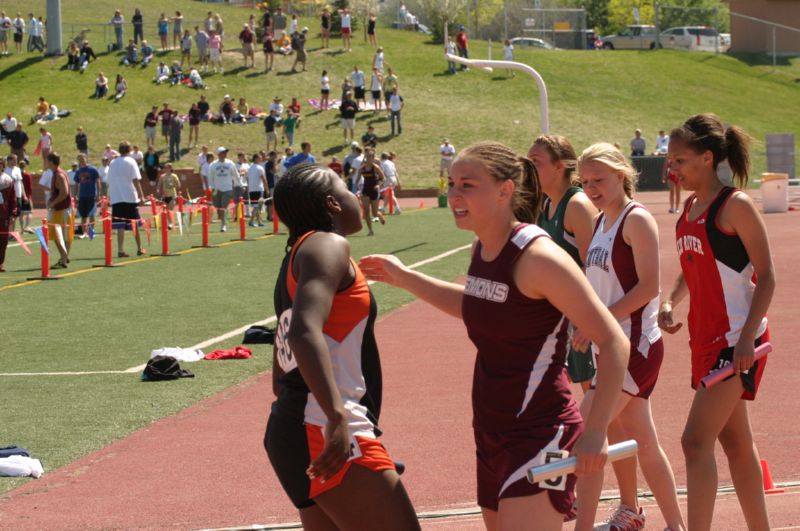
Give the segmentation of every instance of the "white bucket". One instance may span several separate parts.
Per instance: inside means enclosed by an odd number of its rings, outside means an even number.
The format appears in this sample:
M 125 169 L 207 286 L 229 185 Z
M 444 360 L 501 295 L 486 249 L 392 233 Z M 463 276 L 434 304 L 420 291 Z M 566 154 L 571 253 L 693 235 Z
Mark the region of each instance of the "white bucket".
M 783 213 L 788 211 L 789 203 L 788 175 L 784 173 L 763 173 L 762 178 L 761 187 L 762 203 L 763 213 Z

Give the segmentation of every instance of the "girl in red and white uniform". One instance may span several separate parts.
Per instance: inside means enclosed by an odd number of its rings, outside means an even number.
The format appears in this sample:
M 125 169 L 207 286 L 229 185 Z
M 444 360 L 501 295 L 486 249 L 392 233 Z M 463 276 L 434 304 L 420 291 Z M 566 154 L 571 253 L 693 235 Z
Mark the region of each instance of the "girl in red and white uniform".
M 672 168 L 684 188 L 693 192 L 686 202 L 676 228 L 677 245 L 682 271 L 659 309 L 659 326 L 669 333 L 675 333 L 682 325 L 673 321 L 672 308 L 689 294 L 689 340 L 692 356 L 692 386 L 696 391 L 682 439 L 687 471 L 689 530 L 710 530 L 717 490 L 717 477 L 714 450 L 717 439 L 725 451 L 734 485 L 749 530 L 767 530 L 769 526 L 758 454 L 754 444 L 745 400 L 754 400 L 767 358 L 754 362 L 754 347 L 769 340 L 766 315 L 775 287 L 774 270 L 765 226 L 753 202 L 745 192 L 724 185 L 717 176 L 717 166 L 727 159 L 737 184 L 743 188 L 747 185 L 749 162 L 749 137 L 736 126 L 724 127 L 716 115 L 708 113 L 691 117 L 681 127 L 671 131 L 669 152 Z M 735 375 L 710 389 L 698 385 L 702 376 L 730 364 L 734 365 Z
M 649 397 L 655 386 L 663 357 L 663 341 L 657 323 L 659 291 L 659 242 L 656 221 L 644 206 L 632 200 L 637 173 L 618 148 L 606 143 L 598 143 L 587 148 L 578 159 L 578 170 L 584 191 L 600 213 L 595 221 L 594 233 L 585 260 L 585 275 L 603 303 L 620 323 L 630 342 L 631 348 L 624 384 L 616 406 L 614 419 L 609 427 L 610 441 L 615 442 L 633 438 L 639 446 L 638 461 L 663 515 L 668 528 L 676 531 L 684 528 L 676 493 L 674 476 L 669 462 L 659 443 L 650 408 Z M 638 506 L 636 460 L 614 463 L 621 494 L 621 506 L 605 524 L 594 528 L 614 531 L 638 530 L 644 527 L 644 511 Z M 578 526 L 588 525 L 594 518 L 597 500 L 602 489 L 603 475 L 601 471 L 597 474 L 586 476 L 578 482 Z M 582 404 L 582 411 L 590 411 L 594 398 L 594 382 Z M 580 350 L 588 343 L 579 330 L 573 336 L 573 344 Z
M 477 461 L 478 500 L 488 530 L 560 530 L 574 499 L 575 474 L 551 483 L 530 484 L 525 477 L 528 469 L 554 457 L 573 453 L 578 456 L 577 475 L 599 471 L 607 458 L 606 431 L 622 385 L 629 345 L 617 323 L 594 293 L 574 260 L 547 236 L 544 230 L 532 224 L 537 218 L 542 196 L 534 164 L 501 144 L 483 141 L 462 151 L 451 168 L 448 197 L 457 227 L 476 233 L 466 285 L 442 281 L 407 268 L 394 256 L 368 256 L 360 262 L 366 276 L 404 289 L 444 311 L 463 320 L 477 351 L 473 384 L 473 424 Z M 582 329 L 601 352 L 594 406 L 582 420 L 566 376 L 567 319 Z

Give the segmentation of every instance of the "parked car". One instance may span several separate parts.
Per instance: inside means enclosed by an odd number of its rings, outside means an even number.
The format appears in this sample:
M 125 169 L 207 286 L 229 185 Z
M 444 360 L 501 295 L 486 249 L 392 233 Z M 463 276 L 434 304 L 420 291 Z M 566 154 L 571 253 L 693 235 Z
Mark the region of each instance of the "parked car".
M 655 49 L 656 31 L 655 26 L 649 25 L 631 25 L 614 35 L 607 36 L 602 38 L 603 48 L 612 50 L 617 49 Z
M 555 47 L 546 41 L 542 39 L 538 38 L 526 37 L 518 37 L 510 39 L 510 43 L 516 48 L 526 48 L 549 49 L 555 49 Z
M 716 28 L 705 26 L 682 26 L 667 29 L 660 34 L 660 43 L 663 48 L 670 48 L 694 51 L 722 52 L 726 50 L 724 46 L 720 35 Z

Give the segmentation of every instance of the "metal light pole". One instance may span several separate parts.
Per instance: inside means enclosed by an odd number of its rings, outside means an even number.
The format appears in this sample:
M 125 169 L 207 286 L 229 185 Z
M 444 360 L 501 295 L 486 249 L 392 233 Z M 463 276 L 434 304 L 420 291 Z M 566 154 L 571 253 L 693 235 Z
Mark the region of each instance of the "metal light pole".
M 47 14 L 46 20 L 47 42 L 47 56 L 62 55 L 62 47 L 61 49 L 62 35 L 61 4 L 61 0 L 47 0 L 47 6 L 46 10 Z

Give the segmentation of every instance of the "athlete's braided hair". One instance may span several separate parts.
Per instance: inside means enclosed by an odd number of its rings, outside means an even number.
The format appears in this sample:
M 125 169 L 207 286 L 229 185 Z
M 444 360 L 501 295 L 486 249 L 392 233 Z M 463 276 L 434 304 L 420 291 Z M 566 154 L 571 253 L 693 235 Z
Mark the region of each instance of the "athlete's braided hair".
M 291 248 L 300 236 L 310 231 L 320 231 L 331 232 L 333 228 L 333 220 L 325 206 L 326 198 L 332 192 L 334 179 L 338 178 L 332 170 L 318 164 L 306 163 L 301 163 L 290 168 L 275 186 L 274 199 L 275 208 L 279 217 L 289 229 L 289 236 L 287 245 Z
M 498 142 L 486 141 L 473 144 L 466 148 L 458 155 L 457 159 L 473 160 L 482 164 L 489 174 L 498 181 L 511 180 L 515 186 L 511 207 L 517 220 L 526 223 L 535 223 L 538 218 L 542 199 L 542 194 L 537 171 L 533 163 L 525 157 L 519 156 L 510 148 Z

